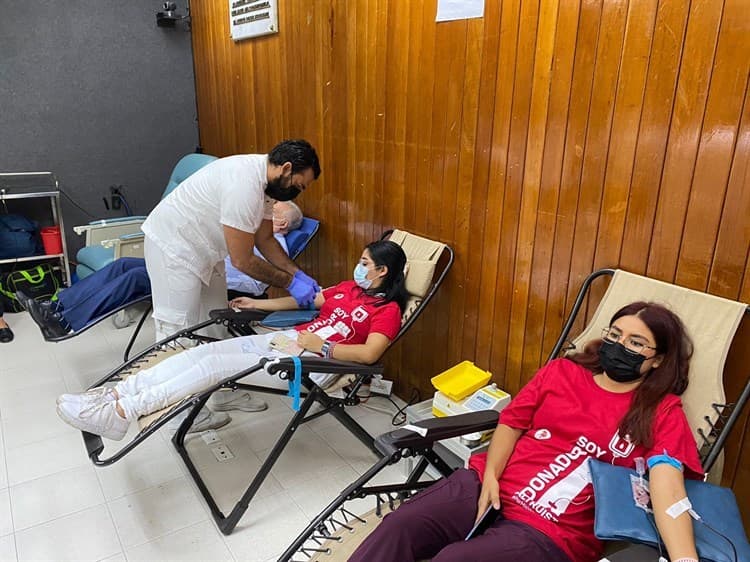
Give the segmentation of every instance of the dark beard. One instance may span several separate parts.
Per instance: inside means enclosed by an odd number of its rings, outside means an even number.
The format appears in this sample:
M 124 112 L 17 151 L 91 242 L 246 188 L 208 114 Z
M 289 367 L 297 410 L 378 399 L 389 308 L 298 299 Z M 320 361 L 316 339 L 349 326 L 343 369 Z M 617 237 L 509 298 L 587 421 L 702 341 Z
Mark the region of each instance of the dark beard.
M 291 185 L 286 187 L 282 186 L 282 176 L 280 176 L 275 179 L 268 182 L 264 193 L 276 201 L 289 201 L 297 197 L 301 191 L 300 189 Z

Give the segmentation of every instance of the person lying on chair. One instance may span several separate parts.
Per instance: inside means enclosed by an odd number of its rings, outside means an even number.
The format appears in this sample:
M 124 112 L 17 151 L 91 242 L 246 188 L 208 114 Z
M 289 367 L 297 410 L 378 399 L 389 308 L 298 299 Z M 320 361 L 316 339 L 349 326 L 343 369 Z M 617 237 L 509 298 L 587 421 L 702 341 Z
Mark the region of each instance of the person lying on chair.
M 91 321 L 112 311 L 127 303 L 150 294 L 151 288 L 144 259 L 124 257 L 117 260 L 76 283 L 69 288 L 59 291 L 56 301 L 45 300 L 37 301 L 19 291 L 16 296 L 46 337 L 63 337 L 71 331 L 78 331 L 87 326 Z
M 64 421 L 77 429 L 115 440 L 123 439 L 131 422 L 219 383 L 223 379 L 258 363 L 261 357 L 289 356 L 268 346 L 280 333 L 306 351 L 332 358 L 369 364 L 378 360 L 400 329 L 402 312 L 406 304 L 405 273 L 406 257 L 400 245 L 390 241 L 376 241 L 366 246 L 354 271 L 354 280 L 347 280 L 317 293 L 313 303 L 320 313 L 316 319 L 293 329 L 269 334 L 239 337 L 198 346 L 179 353 L 110 387 L 102 387 L 78 394 L 64 394 L 58 398 L 57 413 Z M 298 309 L 298 304 L 292 296 L 269 300 L 237 299 L 231 303 L 233 307 L 271 311 Z
M 470 457 L 468 469 L 459 469 L 388 514 L 348 560 L 354 562 L 397 560 L 404 562 L 431 558 L 433 562 L 464 561 L 591 562 L 599 559 L 604 546 L 594 535 L 594 498 L 587 461 L 589 457 L 634 469 L 637 456 L 646 459 L 650 468 L 650 489 L 656 523 L 672 561 L 697 562 L 690 515 L 686 512 L 673 519 L 665 510 L 686 496 L 684 477 L 699 479 L 703 475 L 696 445 L 679 397 L 686 389 L 692 345 L 679 318 L 666 308 L 654 303 L 636 302 L 619 309 L 603 332 L 603 337 L 588 343 L 581 352 L 553 361 L 542 367 L 502 412 L 487 452 Z M 465 540 L 471 529 L 491 505 L 498 513 L 495 519 L 481 535 Z
M 289 252 L 285 237 L 289 232 L 297 230 L 302 224 L 304 216 L 298 205 L 291 201 L 277 201 L 273 207 L 273 215 L 272 219 L 274 236 L 283 250 L 288 256 Z M 253 278 L 235 268 L 231 262 L 231 256 L 226 256 L 225 265 L 228 294 L 229 300 L 243 296 L 254 297 L 260 297 L 264 295 L 269 285 Z M 254 247 L 255 255 L 265 260 L 260 252 Z
M 45 335 L 53 338 L 65 336 L 71 331 L 79 331 L 95 319 L 105 315 L 127 303 L 151 294 L 151 286 L 144 259 L 140 258 L 120 258 L 70 287 L 59 292 L 56 301 L 37 301 L 20 292 L 18 298 Z M 284 235 L 300 226 L 303 218 L 302 212 L 297 205 L 291 202 L 276 202 L 273 208 L 273 219 L 274 235 L 288 254 Z M 253 279 L 233 268 L 230 262 L 227 268 L 227 282 L 229 290 L 257 296 L 262 295 L 268 286 Z

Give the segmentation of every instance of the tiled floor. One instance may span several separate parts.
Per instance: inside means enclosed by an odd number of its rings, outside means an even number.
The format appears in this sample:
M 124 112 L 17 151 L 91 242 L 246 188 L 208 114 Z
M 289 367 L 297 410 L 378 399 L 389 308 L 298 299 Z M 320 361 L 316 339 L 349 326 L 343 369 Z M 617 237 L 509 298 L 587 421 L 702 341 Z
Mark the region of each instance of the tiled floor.
M 45 561 L 228 560 L 259 562 L 274 561 L 313 516 L 374 461 L 375 456 L 328 415 L 301 427 L 232 535 L 224 536 L 217 529 L 205 503 L 169 441 L 170 434 L 163 429 L 118 463 L 106 468 L 95 468 L 85 455 L 80 433 L 61 422 L 55 414 L 55 399 L 62 391 L 79 391 L 117 366 L 132 328 L 117 331 L 108 320 L 81 336 L 59 344 L 46 343 L 27 314 L 5 315 L 17 337 L 11 344 L 0 344 L 0 561 Z M 258 415 L 232 411 L 233 422 L 216 433 L 236 458 L 219 464 L 200 435 L 189 438 L 190 451 L 224 511 L 233 505 L 255 469 L 259 466 L 291 414 L 290 399 L 268 396 L 269 410 Z M 349 412 L 374 435 L 392 429 L 389 416 L 358 405 Z M 152 341 L 152 329 L 144 330 L 136 349 Z M 387 400 L 375 397 L 368 404 L 393 409 Z M 396 466 L 383 479 L 397 479 L 402 470 Z

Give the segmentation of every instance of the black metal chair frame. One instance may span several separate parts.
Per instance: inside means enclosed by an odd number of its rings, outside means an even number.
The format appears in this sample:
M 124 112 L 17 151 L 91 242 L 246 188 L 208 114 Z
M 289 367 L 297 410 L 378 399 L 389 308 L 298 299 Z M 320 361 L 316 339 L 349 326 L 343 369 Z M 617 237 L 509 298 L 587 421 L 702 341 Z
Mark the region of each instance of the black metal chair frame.
M 288 391 L 238 382 L 243 378 L 264 368 L 270 375 L 277 375 L 283 380 L 291 381 L 295 375 L 293 358 L 262 359 L 259 363 L 229 377 L 212 387 L 179 402 L 145 428 L 131 441 L 108 457 L 103 457 L 104 444 L 100 436 L 83 432 L 83 437 L 89 459 L 97 466 L 106 466 L 118 461 L 178 414 L 186 410 L 188 414 L 172 438 L 172 442 L 206 501 L 219 529 L 226 535 L 232 532 L 247 509 L 250 503 L 299 427 L 325 414 L 331 414 L 375 454 L 380 455 L 379 449 L 375 447 L 374 438 L 346 412 L 345 408 L 359 403 L 358 390 L 376 374 L 382 374 L 384 367 L 380 364 L 369 365 L 323 358 L 301 356 L 300 360 L 304 400 L 283 431 L 266 459 L 238 501 L 227 515 L 222 512 L 189 454 L 185 445 L 186 436 L 195 418 L 213 393 L 220 389 L 243 389 L 267 394 L 286 395 Z M 217 340 L 198 334 L 200 330 L 212 325 L 219 324 L 225 325 L 234 336 L 253 334 L 252 324 L 269 314 L 261 311 L 246 311 L 220 310 L 211 312 L 211 319 L 162 340 L 122 364 L 90 387 L 95 388 L 117 380 L 155 352 L 166 347 L 178 345 L 180 340 L 189 339 L 201 344 Z M 397 335 L 389 345 L 389 349 L 404 335 L 437 292 L 453 262 L 453 251 L 446 245 L 437 263 L 431 286 L 417 308 L 402 325 Z M 355 376 L 355 380 L 348 386 L 343 398 L 330 396 L 310 379 L 309 374 L 320 372 Z M 311 413 L 311 409 L 317 403 L 321 408 Z
M 429 419 L 412 424 L 429 430 L 424 437 L 410 430 L 398 429 L 376 437 L 375 446 L 383 456 L 369 470 L 351 484 L 311 521 L 279 558 L 279 562 L 293 561 L 295 555 L 300 554 L 307 560 L 318 554 L 330 554 L 330 548 L 326 546 L 326 541 L 337 540 L 337 533 L 352 530 L 353 526 L 365 524 L 364 519 L 345 508 L 346 502 L 367 497 L 374 497 L 376 504 L 376 515 L 380 518 L 384 504 L 391 510 L 399 503 L 432 484 L 434 481 L 420 481 L 428 466 L 433 466 L 444 478 L 454 470 L 434 452 L 433 447 L 436 441 L 492 429 L 497 425 L 499 413 L 490 410 L 441 418 Z M 706 418 L 712 428 L 708 434 L 699 429 L 702 442 L 698 446 L 704 472 L 708 473 L 716 461 L 728 437 L 750 398 L 750 375 L 745 384 L 736 402 L 724 404 L 711 404 L 717 416 L 713 420 Z M 595 280 L 615 273 L 615 269 L 601 269 L 591 274 L 585 279 L 559 337 L 546 361 L 552 360 L 567 349 L 570 332 Z M 405 458 L 418 458 L 417 462 L 403 484 L 367 486 L 368 482 L 386 467 L 397 463 Z M 746 308 L 745 315 L 750 314 L 750 308 Z

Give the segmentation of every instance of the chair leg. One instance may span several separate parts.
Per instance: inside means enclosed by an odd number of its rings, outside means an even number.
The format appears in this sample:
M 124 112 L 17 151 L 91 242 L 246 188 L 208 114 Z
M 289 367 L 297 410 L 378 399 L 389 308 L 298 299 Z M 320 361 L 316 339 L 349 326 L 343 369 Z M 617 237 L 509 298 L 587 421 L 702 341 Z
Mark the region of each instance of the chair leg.
M 230 535 L 248 508 L 251 501 L 263 483 L 297 429 L 304 421 L 305 416 L 315 401 L 315 397 L 310 393 L 302 403 L 299 411 L 293 416 L 266 459 L 245 491 L 230 513 L 226 516 L 222 513 L 190 457 L 184 442 L 187 431 L 198 412 L 208 399 L 208 396 L 197 405 L 174 436 L 172 440 L 175 447 L 182 458 L 195 482 L 208 504 L 217 525 L 223 534 Z
M 123 358 L 123 362 L 128 362 L 130 353 L 141 330 L 144 323 L 152 309 L 152 305 L 149 304 L 142 315 L 137 326 L 132 335 L 125 350 Z

